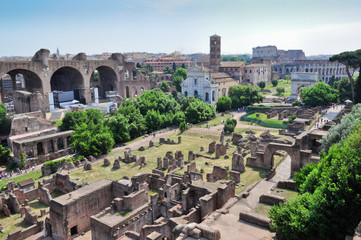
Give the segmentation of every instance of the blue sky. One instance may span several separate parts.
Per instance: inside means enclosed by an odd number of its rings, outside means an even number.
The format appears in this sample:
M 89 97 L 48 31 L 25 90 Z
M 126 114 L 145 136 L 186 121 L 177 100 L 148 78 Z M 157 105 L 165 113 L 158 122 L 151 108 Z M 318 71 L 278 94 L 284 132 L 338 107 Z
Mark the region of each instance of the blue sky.
M 361 49 L 361 0 L 355 0 L 271 0 L 159 0 L 0 0 L 1 5 L 0 24 L 1 33 L 0 42 L 0 56 L 31 56 L 41 48 L 46 48 L 53 52 L 59 47 L 61 53 L 73 53 L 84 52 L 91 54 L 106 52 L 172 52 L 176 50 L 185 53 L 200 52 L 209 53 L 209 36 L 215 33 L 222 37 L 222 54 L 237 53 L 252 53 L 252 47 L 267 45 L 275 45 L 280 49 L 303 49 L 307 55 L 337 53 L 343 51 Z

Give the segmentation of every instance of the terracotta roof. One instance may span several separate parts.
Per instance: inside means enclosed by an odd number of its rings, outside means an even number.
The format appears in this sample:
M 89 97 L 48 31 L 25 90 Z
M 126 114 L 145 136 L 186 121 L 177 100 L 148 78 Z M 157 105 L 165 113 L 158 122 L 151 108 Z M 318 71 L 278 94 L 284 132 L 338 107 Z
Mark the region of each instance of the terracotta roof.
M 18 184 L 20 187 L 24 187 L 29 185 L 33 185 L 34 184 L 34 180 L 31 178 L 24 180 L 20 182 L 18 182 Z
M 244 67 L 251 68 L 264 68 L 269 66 L 265 64 L 249 64 L 251 65 L 247 65 Z
M 245 62 L 243 61 L 223 61 L 225 62 L 221 62 L 221 67 L 243 67 L 245 66 Z
M 214 72 L 216 73 L 212 73 L 211 76 L 214 81 L 218 83 L 222 82 L 237 81 L 230 77 L 227 73 L 221 72 Z

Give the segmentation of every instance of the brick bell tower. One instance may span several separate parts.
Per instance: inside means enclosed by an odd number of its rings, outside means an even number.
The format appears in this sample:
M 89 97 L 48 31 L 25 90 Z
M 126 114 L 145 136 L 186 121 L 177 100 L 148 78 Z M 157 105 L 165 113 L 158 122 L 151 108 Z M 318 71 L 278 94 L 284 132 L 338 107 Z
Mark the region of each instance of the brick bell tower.
M 218 72 L 219 70 L 221 58 L 221 37 L 215 34 L 211 36 L 210 37 L 210 69 L 214 70 L 212 71 L 214 72 Z

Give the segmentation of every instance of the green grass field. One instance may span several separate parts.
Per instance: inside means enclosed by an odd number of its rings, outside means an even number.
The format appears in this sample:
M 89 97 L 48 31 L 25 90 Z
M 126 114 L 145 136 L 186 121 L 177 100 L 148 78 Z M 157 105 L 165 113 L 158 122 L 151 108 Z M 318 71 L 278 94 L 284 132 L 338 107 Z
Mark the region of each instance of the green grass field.
M 207 127 L 208 124 L 210 127 L 215 126 L 222 124 L 222 121 L 228 119 L 228 118 L 232 118 L 232 114 L 226 114 L 223 116 L 222 117 L 220 113 L 215 117 L 215 118 L 204 123 L 197 125 L 192 126 L 198 128 L 203 128 Z
M 0 189 L 1 189 L 6 186 L 7 182 L 12 181 L 18 182 L 21 181 L 31 178 L 35 180 L 39 179 L 41 176 L 41 171 L 40 169 L 38 170 L 34 170 L 36 171 L 25 174 L 22 175 L 11 179 L 3 180 L 0 181 Z
M 282 120 L 272 119 L 273 118 L 267 119 L 267 115 L 263 113 L 254 113 L 250 115 L 249 114 L 247 118 L 255 119 L 260 120 L 267 123 L 282 124 L 283 122 Z M 259 114 L 259 117 L 257 117 L 257 114 Z

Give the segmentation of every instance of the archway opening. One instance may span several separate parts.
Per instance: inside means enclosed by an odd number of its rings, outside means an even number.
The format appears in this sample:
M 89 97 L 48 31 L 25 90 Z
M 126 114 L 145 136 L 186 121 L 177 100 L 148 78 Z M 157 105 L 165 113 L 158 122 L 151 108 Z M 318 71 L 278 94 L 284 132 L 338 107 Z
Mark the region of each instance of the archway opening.
M 55 105 L 59 105 L 59 103 L 65 102 L 69 102 L 75 100 L 79 101 L 81 103 L 85 104 L 86 102 L 85 95 L 84 80 L 81 74 L 77 69 L 70 67 L 61 67 L 53 73 L 50 80 L 51 90 L 56 93 L 57 97 L 54 97 L 54 101 Z
M 90 87 L 99 87 L 99 95 L 100 99 L 106 99 L 107 97 L 107 91 L 109 95 L 110 94 L 109 92 L 113 91 L 117 91 L 117 76 L 115 72 L 112 68 L 105 66 L 101 66 L 97 68 L 93 72 L 90 79 Z M 110 95 L 114 95 L 116 93 L 114 93 Z
M 126 91 L 126 98 L 130 98 L 129 88 L 127 85 L 125 89 Z
M 33 92 L 40 91 L 38 92 L 43 93 L 42 81 L 39 76 L 35 73 L 31 71 L 23 69 L 15 69 L 8 72 L 8 73 L 1 77 L 1 98 L 2 102 L 6 105 L 9 111 L 14 110 L 14 92 L 17 90 L 23 90 Z

